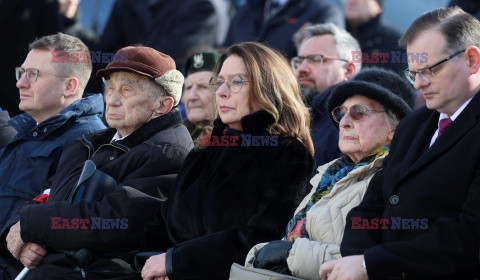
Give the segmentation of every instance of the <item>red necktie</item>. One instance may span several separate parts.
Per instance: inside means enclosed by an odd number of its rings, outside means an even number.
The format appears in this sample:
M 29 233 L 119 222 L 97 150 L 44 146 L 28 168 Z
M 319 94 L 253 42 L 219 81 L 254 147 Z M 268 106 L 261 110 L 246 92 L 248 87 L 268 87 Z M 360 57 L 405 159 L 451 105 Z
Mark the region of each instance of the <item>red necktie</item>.
M 437 134 L 437 139 L 442 135 L 447 128 L 452 122 L 452 120 L 450 118 L 440 119 L 439 129 L 438 136 Z

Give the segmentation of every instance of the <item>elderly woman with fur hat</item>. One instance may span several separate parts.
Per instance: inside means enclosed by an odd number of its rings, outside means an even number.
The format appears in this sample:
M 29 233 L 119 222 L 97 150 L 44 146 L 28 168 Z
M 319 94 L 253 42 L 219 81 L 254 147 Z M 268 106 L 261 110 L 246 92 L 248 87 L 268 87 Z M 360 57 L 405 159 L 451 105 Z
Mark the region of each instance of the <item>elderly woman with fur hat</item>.
M 364 70 L 351 80 L 339 84 L 333 91 L 328 102 L 328 109 L 331 113 L 331 120 L 339 129 L 339 147 L 344 156 L 317 168 L 319 172 L 309 181 L 313 187 L 297 208 L 295 214 L 288 224 L 286 234 L 283 239 L 255 246 L 250 251 L 245 264 L 307 279 L 319 279 L 318 271 L 321 264 L 327 261 L 341 257 L 339 248 L 343 235 L 346 216 L 351 209 L 360 203 L 374 174 L 380 169 L 388 151 L 396 126 L 414 107 L 414 97 L 413 88 L 402 78 L 394 72 L 373 68 Z

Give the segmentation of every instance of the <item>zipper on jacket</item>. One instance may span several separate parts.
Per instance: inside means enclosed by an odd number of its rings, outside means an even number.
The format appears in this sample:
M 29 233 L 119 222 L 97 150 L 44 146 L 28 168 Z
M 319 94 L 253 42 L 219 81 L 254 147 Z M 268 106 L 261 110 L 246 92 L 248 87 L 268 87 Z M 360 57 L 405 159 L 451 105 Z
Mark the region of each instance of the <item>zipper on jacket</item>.
M 102 147 L 107 146 L 111 146 L 117 149 L 119 149 L 125 153 L 127 153 L 127 150 L 124 149 L 118 146 L 110 144 L 103 144 L 99 147 L 98 147 L 94 153 L 90 158 L 94 156 Z

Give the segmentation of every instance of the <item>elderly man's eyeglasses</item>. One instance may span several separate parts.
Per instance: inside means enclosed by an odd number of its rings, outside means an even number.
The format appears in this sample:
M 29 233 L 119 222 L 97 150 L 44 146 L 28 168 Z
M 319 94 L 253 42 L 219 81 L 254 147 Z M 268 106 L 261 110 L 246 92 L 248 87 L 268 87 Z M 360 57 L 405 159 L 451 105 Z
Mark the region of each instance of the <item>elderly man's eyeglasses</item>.
M 233 93 L 238 93 L 242 88 L 244 84 L 249 82 L 246 79 L 240 75 L 237 75 L 230 77 L 226 82 L 228 90 Z M 223 78 L 215 77 L 211 77 L 209 81 L 209 84 L 211 89 L 215 94 L 217 91 L 225 82 Z
M 315 54 L 304 57 L 302 56 L 297 56 L 292 58 L 291 61 L 291 65 L 294 70 L 297 70 L 306 58 L 309 64 L 314 65 L 321 65 L 328 60 L 338 60 L 346 62 L 350 62 L 348 60 L 339 58 L 333 58 L 325 55 L 319 54 Z
M 416 79 L 416 75 L 419 74 L 421 78 L 427 82 L 431 82 L 435 77 L 435 75 L 433 71 L 433 68 L 449 60 L 459 54 L 464 52 L 466 50 L 464 49 L 457 52 L 456 52 L 444 59 L 427 68 L 420 69 L 417 71 L 411 71 L 408 69 L 405 70 L 404 73 L 406 77 L 412 85 L 413 84 L 414 84 Z
M 23 75 L 24 74 L 26 73 L 26 78 L 29 83 L 35 83 L 37 80 L 40 73 L 40 70 L 33 68 L 24 69 L 20 67 L 17 67 L 15 68 L 16 80 L 19 81 Z M 66 77 L 64 76 L 52 73 L 44 72 L 46 71 L 41 71 L 42 74 L 48 74 L 57 76 L 62 77 Z
M 350 116 L 353 120 L 358 121 L 362 119 L 363 117 L 367 115 L 367 112 L 371 112 L 375 113 L 386 112 L 384 111 L 372 110 L 362 105 L 354 105 L 347 109 L 347 108 L 343 106 L 339 106 L 333 109 L 331 113 L 333 117 L 334 120 L 338 123 L 340 123 L 341 119 L 349 112 Z

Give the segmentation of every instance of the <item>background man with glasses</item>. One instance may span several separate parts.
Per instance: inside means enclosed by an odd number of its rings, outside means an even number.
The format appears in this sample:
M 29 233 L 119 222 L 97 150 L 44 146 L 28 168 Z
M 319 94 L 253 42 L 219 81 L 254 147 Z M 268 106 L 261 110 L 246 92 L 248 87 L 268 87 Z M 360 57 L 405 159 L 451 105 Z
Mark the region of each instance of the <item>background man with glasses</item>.
M 89 49 L 77 38 L 61 33 L 40 38 L 29 45 L 30 50 L 23 64 L 16 69 L 17 87 L 19 89 L 20 101 L 19 107 L 24 113 L 9 120 L 9 124 L 15 128 L 18 132 L 5 148 L 0 151 L 0 213 L 0 228 L 3 228 L 12 211 L 43 192 L 48 178 L 55 172 L 60 155 L 65 147 L 85 133 L 105 128 L 100 118 L 103 111 L 103 100 L 101 94 L 92 95 L 82 99 L 83 91 L 91 74 L 92 66 L 90 58 L 84 63 L 52 63 L 52 52 L 57 51 L 67 55 L 83 53 L 90 53 Z
M 295 43 L 298 51 L 298 56 L 292 58 L 291 63 L 302 90 L 303 97 L 307 105 L 312 107 L 311 135 L 314 144 L 316 165 L 319 166 L 331 161 L 339 157 L 341 153 L 338 147 L 338 131 L 332 124 L 329 118 L 329 112 L 326 111 L 326 103 L 332 89 L 332 86 L 351 78 L 360 71 L 361 63 L 352 63 L 352 51 L 360 52 L 360 48 L 358 43 L 349 33 L 333 24 L 318 24 L 299 30 L 294 36 Z
M 374 176 L 361 204 L 349 213 L 341 248 L 342 259 L 324 264 L 320 270 L 320 277 L 324 279 L 347 279 L 474 279 L 480 276 L 479 250 L 480 242 L 480 117 L 480 21 L 458 8 L 441 8 L 421 15 L 415 20 L 400 40 L 400 46 L 406 47 L 408 53 L 428 53 L 428 62 L 410 62 L 406 75 L 415 88 L 421 91 L 426 101 L 426 106 L 414 111 L 401 122 L 395 133 L 388 158 L 384 161 L 382 170 Z M 389 220 L 388 229 L 375 229 L 368 226 L 374 219 L 385 219 Z M 352 218 L 361 218 L 364 230 L 352 229 Z

